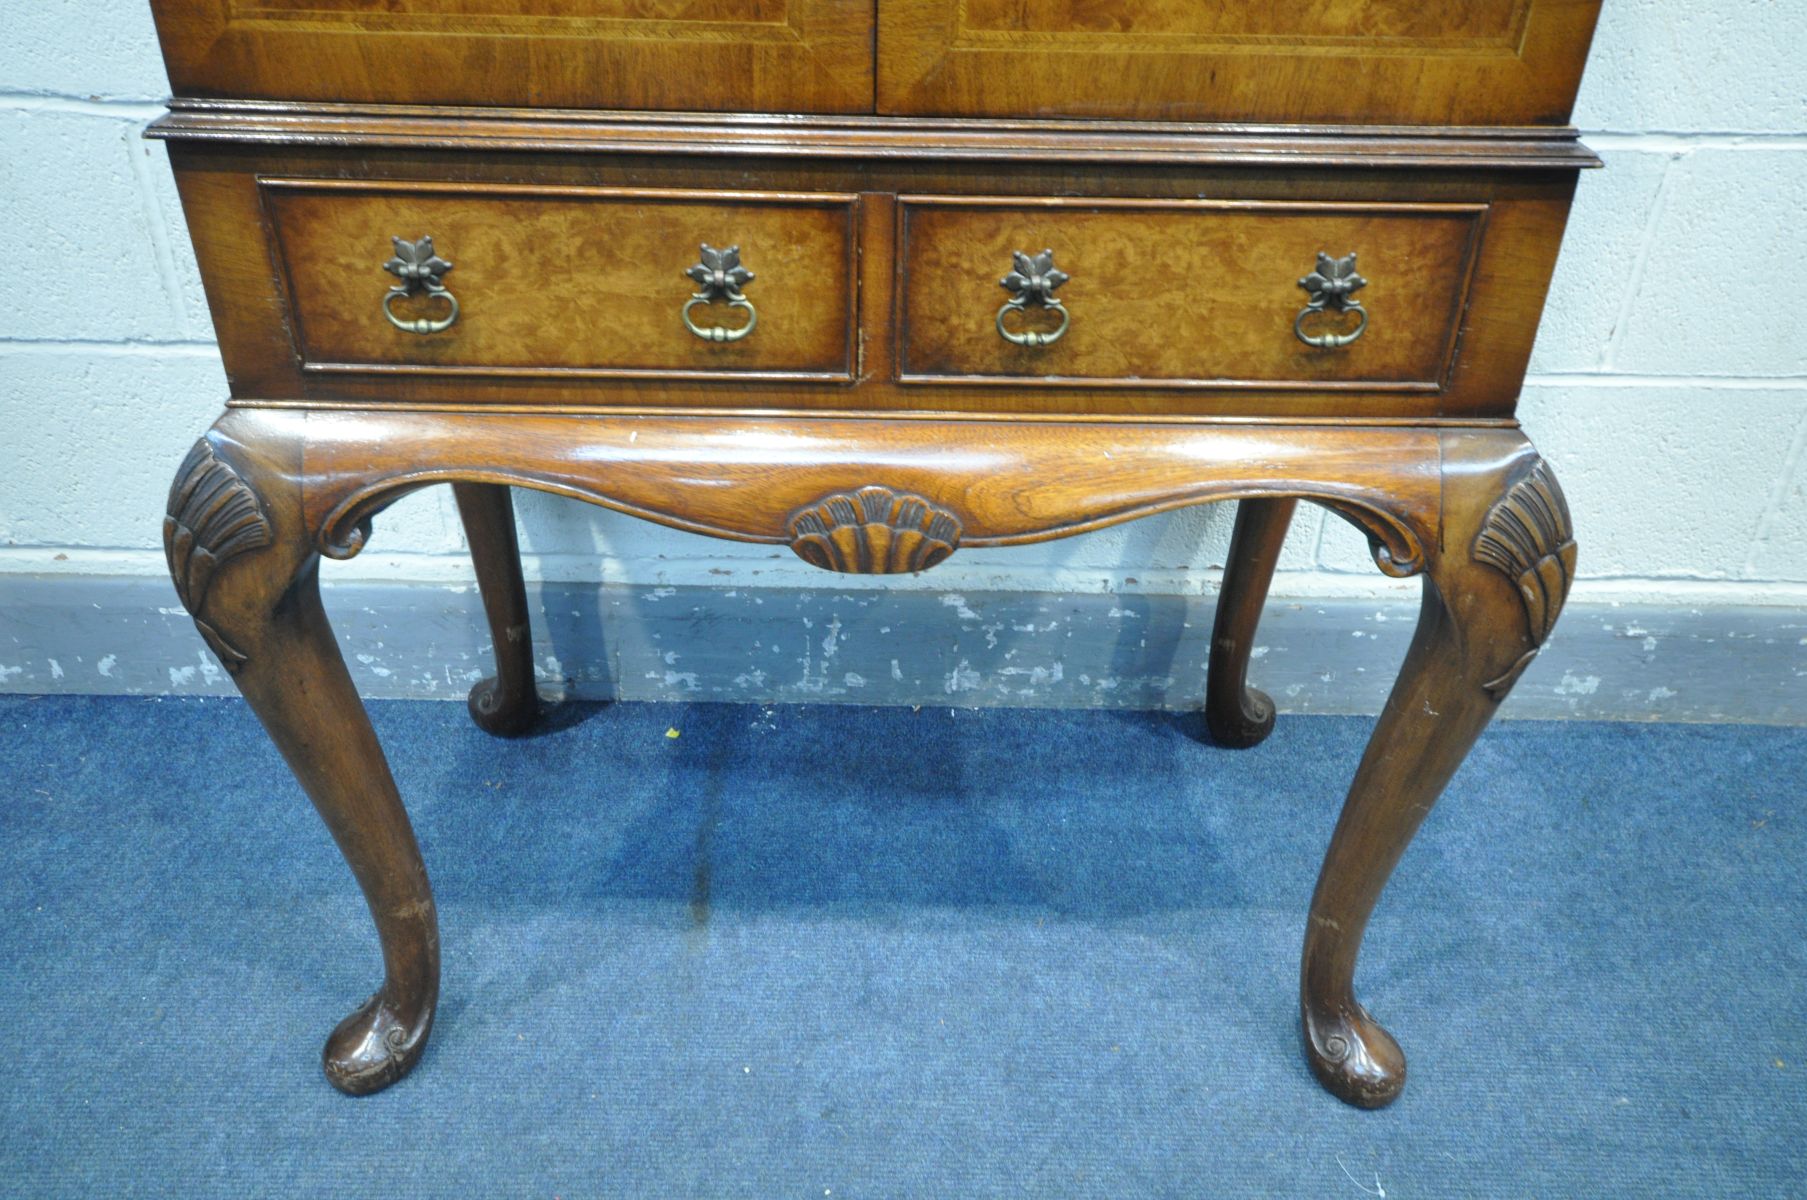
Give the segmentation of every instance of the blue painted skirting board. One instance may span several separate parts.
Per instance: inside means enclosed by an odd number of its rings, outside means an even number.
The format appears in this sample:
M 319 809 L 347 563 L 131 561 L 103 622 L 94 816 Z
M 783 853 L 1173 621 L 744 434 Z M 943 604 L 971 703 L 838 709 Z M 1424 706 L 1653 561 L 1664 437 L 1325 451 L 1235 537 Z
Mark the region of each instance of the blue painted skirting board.
M 1185 709 L 1201 702 L 1214 598 L 1151 594 L 951 593 L 919 590 L 657 588 L 550 583 L 534 587 L 536 655 L 547 691 L 591 699 Z M 1694 609 L 1572 604 L 1540 661 L 1523 677 L 1504 716 L 1807 724 L 1807 611 L 1751 607 Z M 0 581 L 0 693 L 230 694 L 230 683 L 206 650 L 166 582 L 158 579 L 45 576 Z M 366 697 L 459 699 L 488 668 L 488 637 L 475 589 L 421 584 L 356 584 L 327 588 L 327 605 Z M 1252 676 L 1286 712 L 1377 713 L 1403 655 L 1417 614 L 1415 603 L 1275 600 L 1264 618 Z

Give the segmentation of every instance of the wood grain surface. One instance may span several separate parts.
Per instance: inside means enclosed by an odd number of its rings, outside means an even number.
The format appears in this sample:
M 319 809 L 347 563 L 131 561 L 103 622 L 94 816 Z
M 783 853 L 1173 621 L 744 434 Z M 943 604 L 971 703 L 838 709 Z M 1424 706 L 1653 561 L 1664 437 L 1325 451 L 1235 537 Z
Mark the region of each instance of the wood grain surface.
M 562 150 L 383 149 L 320 142 L 312 116 L 293 144 L 272 145 L 269 112 L 256 113 L 245 143 L 179 133 L 171 153 L 236 403 L 363 405 L 745 409 L 805 412 L 1017 412 L 1040 416 L 1509 420 L 1554 265 L 1576 173 L 1591 158 L 1569 147 L 1535 167 L 1400 169 L 1384 154 L 1370 170 L 1340 169 L 1308 140 L 1303 168 L 1284 167 L 1292 133 L 1162 134 L 1167 145 L 1261 147 L 1265 167 L 1170 162 L 1082 170 L 1025 161 L 994 138 L 995 161 L 941 160 L 924 150 L 925 132 L 872 120 L 860 135 L 865 150 L 788 153 L 764 140 L 732 159 Z M 1020 211 L 1007 234 L 1033 241 L 1051 196 L 1082 210 L 1141 200 L 1107 223 L 1118 241 L 1142 248 L 1147 277 L 1107 266 L 1078 273 L 1074 346 L 1086 346 L 1100 314 L 1180 288 L 1176 315 L 1204 303 L 1269 353 L 1250 368 L 1223 358 L 1167 367 L 1118 359 L 1124 374 L 1045 386 L 1004 360 L 977 364 L 994 375 L 902 384 L 900 267 L 921 268 L 897 249 L 900 195 L 982 200 Z M 557 286 L 589 269 L 525 243 L 533 223 L 499 219 L 501 213 L 557 211 L 588 230 L 591 212 L 733 213 L 735 228 L 751 228 L 755 214 L 786 227 L 804 216 L 780 196 L 861 197 L 853 208 L 858 282 L 802 279 L 773 267 L 811 242 L 759 259 L 768 238 L 734 233 L 759 279 L 747 292 L 765 315 L 782 299 L 787 315 L 740 344 L 688 346 L 671 312 L 689 282 L 672 276 L 664 234 L 596 251 L 635 298 L 660 295 L 657 307 L 630 312 Z M 483 339 L 484 321 L 451 331 L 441 350 L 389 326 L 377 308 L 390 278 L 378 270 L 389 235 L 435 233 L 437 247 L 457 265 L 446 281 L 464 299 L 501 258 L 547 262 L 543 297 L 527 273 L 511 276 L 519 317 L 502 316 L 519 340 Z M 1351 356 L 1310 351 L 1291 337 L 1290 323 L 1306 296 L 1296 285 L 1318 250 L 1361 253 L 1376 319 Z M 1212 295 L 1227 273 L 1188 248 L 1186 213 L 1203 213 L 1212 204 L 1304 205 L 1295 214 L 1223 227 L 1302 230 L 1298 244 L 1275 242 L 1247 261 L 1250 293 L 1233 306 Z M 336 282 L 292 289 L 282 275 L 308 265 L 261 179 L 346 189 L 333 203 L 382 223 L 321 226 L 305 244 Z M 954 290 L 937 288 L 969 336 L 989 337 L 1008 263 L 976 253 Z M 1310 212 L 1330 222 L 1327 235 L 1446 228 L 1445 247 L 1410 236 L 1397 253 L 1316 244 Z M 1455 229 L 1486 209 L 1465 288 Z M 829 309 L 854 328 L 854 348 L 828 360 Z M 677 192 L 653 205 L 618 204 L 597 190 Z M 428 200 L 457 228 L 456 241 L 416 220 Z M 1151 135 L 1092 131 L 1087 144 L 1139 146 Z M 1443 148 L 1465 147 L 1492 163 L 1488 140 L 1460 137 Z M 1400 281 L 1439 272 L 1440 298 Z M 1179 241 L 1146 233 L 1142 221 L 1175 223 Z M 638 324 L 633 345 L 602 326 L 617 320 Z M 1458 313 L 1454 360 L 1442 370 L 1452 312 Z M 672 239 L 716 236 L 664 221 Z M 1177 281 L 1166 260 L 1179 253 L 1193 277 Z M 575 304 L 583 328 L 556 324 Z M 795 338 L 782 357 L 765 346 Z
M 904 197 L 897 259 L 900 277 L 900 375 L 911 382 L 964 377 L 1024 387 L 1276 386 L 1312 390 L 1339 386 L 1437 391 L 1447 375 L 1485 207 L 1472 205 L 1370 205 L 1270 202 L 1104 202 L 1079 199 L 1033 201 Z M 1036 349 L 1015 345 L 998 336 L 993 315 L 1010 293 L 998 285 L 1016 250 L 1033 254 L 1047 248 L 1070 278 L 1057 292 L 1072 319 L 1060 341 Z M 1294 321 L 1309 299 L 1298 280 L 1313 270 L 1319 251 L 1339 257 L 1355 251 L 1369 286 L 1356 294 L 1371 315 L 1360 340 L 1338 350 L 1309 347 L 1295 336 Z M 1051 329 L 1048 314 L 1029 313 L 1013 321 Z
M 1311 3 L 1201 3 L 1191 0 L 886 0 L 879 5 L 878 110 L 884 113 L 960 116 L 1096 116 L 1228 121 L 1441 124 L 1564 124 L 1569 118 L 1599 8 L 1599 0 L 1315 0 Z
M 762 375 L 851 380 L 855 310 L 855 196 L 734 194 L 718 192 L 265 179 L 262 184 L 281 249 L 303 370 L 390 369 L 399 372 L 499 373 L 552 379 L 630 374 L 657 377 Z M 459 299 L 460 315 L 450 329 L 424 336 L 403 331 L 381 318 L 380 304 L 394 277 L 382 272 L 392 235 L 412 239 L 431 234 L 438 253 L 455 264 L 444 283 Z M 696 263 L 702 245 L 737 246 L 754 276 L 745 293 L 760 315 L 752 335 L 734 343 L 705 342 L 686 329 L 679 314 L 698 287 L 683 271 Z M 692 313 L 698 326 L 740 327 L 747 317 L 714 303 Z M 433 314 L 435 302 L 423 298 L 395 305 L 403 316 Z
M 376 511 L 410 488 L 451 480 L 514 484 L 569 495 L 694 532 L 746 541 L 790 544 L 795 516 L 835 494 L 878 483 L 945 509 L 959 521 L 962 546 L 1023 544 L 1067 536 L 1200 501 L 1287 492 L 1331 503 L 1380 538 L 1394 573 L 1409 574 L 1421 564 L 1438 520 L 1438 432 L 1410 428 L 1225 427 L 1087 422 L 956 421 L 654 415 L 635 417 L 380 412 L 342 413 L 247 412 L 237 427 L 292 429 L 305 438 L 303 505 L 324 553 L 346 558 L 363 547 L 361 528 Z M 1504 445 L 1523 441 L 1514 431 L 1493 431 Z
M 452 6 L 442 0 L 151 0 L 173 88 L 178 95 L 439 104 L 480 104 L 719 111 L 745 109 L 781 112 L 869 112 L 873 96 L 872 0 L 461 0 Z

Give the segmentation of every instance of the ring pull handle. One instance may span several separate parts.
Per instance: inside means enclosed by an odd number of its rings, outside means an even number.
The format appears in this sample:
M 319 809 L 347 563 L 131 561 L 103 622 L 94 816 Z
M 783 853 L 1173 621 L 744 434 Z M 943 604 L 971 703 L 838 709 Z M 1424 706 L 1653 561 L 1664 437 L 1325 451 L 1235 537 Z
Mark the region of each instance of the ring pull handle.
M 435 254 L 432 237 L 428 235 L 412 242 L 402 237 L 392 237 L 394 256 L 383 265 L 385 270 L 397 276 L 401 282 L 387 291 L 382 304 L 384 315 L 397 329 L 420 335 L 436 334 L 450 328 L 459 317 L 459 304 L 455 296 L 444 286 L 443 277 L 454 265 Z M 423 318 L 408 319 L 397 316 L 392 307 L 394 301 L 421 294 L 446 301 L 450 308 L 444 317 L 434 320 Z
M 745 298 L 740 289 L 755 279 L 754 274 L 741 265 L 738 244 L 719 251 L 704 243 L 700 248 L 702 261 L 685 270 L 684 274 L 698 284 L 699 288 L 682 308 L 680 315 L 684 326 L 695 336 L 707 342 L 726 343 L 741 340 L 752 333 L 757 323 L 757 312 L 752 303 Z M 717 326 L 699 326 L 692 319 L 691 312 L 699 306 L 710 304 L 723 299 L 729 308 L 746 310 L 747 320 L 743 326 L 733 329 Z
M 1319 251 L 1316 271 L 1299 280 L 1299 286 L 1307 291 L 1310 300 L 1294 321 L 1294 332 L 1300 341 L 1316 348 L 1335 349 L 1350 345 L 1361 337 L 1368 325 L 1368 313 L 1352 294 L 1368 283 L 1356 270 L 1356 252 L 1337 259 Z M 1349 332 L 1309 334 L 1304 330 L 1307 320 L 1317 313 L 1347 313 L 1354 312 L 1359 320 Z
M 1032 348 L 1046 347 L 1059 340 L 1070 326 L 1070 313 L 1052 292 L 1071 277 L 1053 266 L 1053 249 L 1046 249 L 1033 257 L 1020 252 L 1013 252 L 1015 270 L 999 281 L 1002 287 L 1016 294 L 998 310 L 995 324 L 1000 337 L 1016 345 Z M 1056 312 L 1060 318 L 1060 324 L 1050 332 L 1029 331 L 1013 332 L 1005 324 L 1006 315 L 1012 312 L 1023 312 L 1031 308 L 1038 308 Z

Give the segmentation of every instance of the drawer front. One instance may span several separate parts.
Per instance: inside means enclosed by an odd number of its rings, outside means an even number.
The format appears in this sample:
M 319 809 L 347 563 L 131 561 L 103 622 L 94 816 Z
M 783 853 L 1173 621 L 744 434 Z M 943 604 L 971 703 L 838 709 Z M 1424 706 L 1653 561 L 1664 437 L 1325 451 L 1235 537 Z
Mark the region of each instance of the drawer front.
M 848 380 L 853 376 L 856 297 L 855 195 L 714 193 L 587 188 L 265 179 L 261 183 L 288 289 L 291 322 L 303 371 L 516 376 Z M 741 275 L 719 251 L 738 246 Z
M 898 376 L 905 383 L 1006 384 L 1014 388 L 1234 388 L 1438 391 L 1449 377 L 1487 206 L 1480 204 L 1353 204 L 1305 202 L 1109 201 L 904 197 L 899 241 Z M 1032 257 L 1052 250 L 1052 267 L 1068 277 L 1039 295 L 1022 280 L 1038 274 Z M 1360 281 L 1324 286 L 1352 269 Z
M 954 116 L 1073 116 L 1162 120 L 1400 124 L 1563 124 L 1569 117 L 1600 6 L 1597 0 L 1120 0 L 885 0 L 879 6 L 878 102 L 881 113 Z

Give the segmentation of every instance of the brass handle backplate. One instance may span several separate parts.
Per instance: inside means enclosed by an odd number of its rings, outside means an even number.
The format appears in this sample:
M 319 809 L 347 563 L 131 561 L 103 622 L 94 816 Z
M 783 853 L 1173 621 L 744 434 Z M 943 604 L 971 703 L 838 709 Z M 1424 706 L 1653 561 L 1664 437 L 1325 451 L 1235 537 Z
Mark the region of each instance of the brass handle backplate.
M 459 305 L 455 296 L 444 286 L 443 277 L 454 265 L 435 254 L 432 237 L 428 235 L 412 242 L 402 237 L 393 237 L 394 256 L 384 264 L 384 269 L 402 280 L 388 291 L 382 303 L 383 313 L 392 324 L 403 331 L 423 335 L 438 333 L 449 328 L 459 317 Z M 450 308 L 444 317 L 431 320 L 424 318 L 409 319 L 398 317 L 392 307 L 394 301 L 418 294 L 445 300 Z
M 684 274 L 698 284 L 699 288 L 682 308 L 680 315 L 684 326 L 696 337 L 712 343 L 724 343 L 737 341 L 752 334 L 757 322 L 757 313 L 752 303 L 745 298 L 740 289 L 755 279 L 754 274 L 741 265 L 738 244 L 719 251 L 704 243 L 701 248 L 701 261 L 685 270 Z M 736 329 L 713 326 L 698 326 L 690 315 L 697 306 L 711 304 L 718 299 L 726 301 L 728 307 L 747 311 L 746 324 Z
M 1334 349 L 1350 345 L 1361 337 L 1368 325 L 1368 314 L 1359 300 L 1353 299 L 1353 293 L 1366 285 L 1367 281 L 1355 271 L 1357 256 L 1354 252 L 1339 260 L 1319 251 L 1316 271 L 1299 280 L 1299 286 L 1306 290 L 1310 299 L 1295 319 L 1294 332 L 1301 342 L 1319 348 Z M 1307 334 L 1305 327 L 1308 318 L 1320 313 L 1351 313 L 1359 317 L 1355 327 L 1348 332 Z
M 998 333 L 1007 341 L 1019 346 L 1038 348 L 1050 345 L 1062 337 L 1070 325 L 1070 313 L 1052 292 L 1071 277 L 1053 266 L 1053 249 L 1046 250 L 1032 257 L 1021 252 L 1013 252 L 1015 270 L 999 281 L 1002 287 L 1016 294 L 998 310 L 995 323 Z M 1006 315 L 1012 312 L 1022 312 L 1030 308 L 1046 309 L 1059 314 L 1060 323 L 1054 330 L 1045 333 L 1036 331 L 1012 332 L 1005 324 Z

